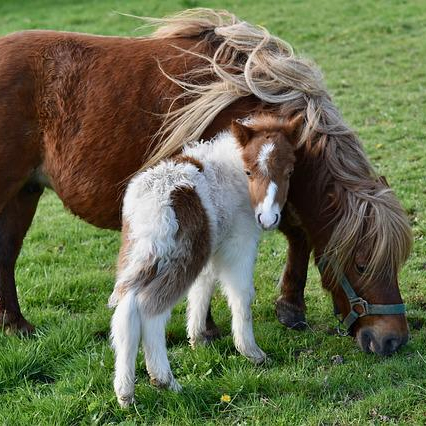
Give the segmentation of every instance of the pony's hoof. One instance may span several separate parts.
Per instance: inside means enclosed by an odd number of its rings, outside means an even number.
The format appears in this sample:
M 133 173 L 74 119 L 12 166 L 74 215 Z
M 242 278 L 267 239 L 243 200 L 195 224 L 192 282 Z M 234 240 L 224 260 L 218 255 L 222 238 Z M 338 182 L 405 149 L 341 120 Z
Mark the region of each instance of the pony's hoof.
M 276 313 L 278 321 L 282 324 L 286 326 L 291 329 L 300 330 L 304 330 L 307 326 L 305 314 L 303 310 L 296 306 L 292 304 L 287 302 L 281 297 L 276 300 Z
M 124 396 L 117 396 L 117 400 L 121 408 L 127 408 L 132 404 L 134 403 L 134 396 L 132 395 L 126 395 Z
M 21 314 L 15 315 L 5 311 L 0 312 L 0 326 L 4 333 L 8 335 L 19 334 L 26 336 L 33 334 L 35 330 L 35 328 L 32 324 L 25 320 L 25 319 Z

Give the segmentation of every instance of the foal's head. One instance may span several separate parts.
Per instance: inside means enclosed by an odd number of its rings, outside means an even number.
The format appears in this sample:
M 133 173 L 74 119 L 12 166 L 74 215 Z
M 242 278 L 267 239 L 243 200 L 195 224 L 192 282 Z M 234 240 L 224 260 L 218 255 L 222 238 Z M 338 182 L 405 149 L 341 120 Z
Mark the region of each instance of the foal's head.
M 282 209 L 287 199 L 290 177 L 293 171 L 296 158 L 294 152 L 297 142 L 297 137 L 299 133 L 299 128 L 302 123 L 303 117 L 299 115 L 290 119 L 284 120 L 269 116 L 258 116 L 252 124 L 243 124 L 239 121 L 233 121 L 231 128 L 233 134 L 241 148 L 244 166 L 249 182 L 249 191 L 252 205 L 255 211 L 256 221 L 263 229 L 268 230 L 276 228 L 280 221 Z

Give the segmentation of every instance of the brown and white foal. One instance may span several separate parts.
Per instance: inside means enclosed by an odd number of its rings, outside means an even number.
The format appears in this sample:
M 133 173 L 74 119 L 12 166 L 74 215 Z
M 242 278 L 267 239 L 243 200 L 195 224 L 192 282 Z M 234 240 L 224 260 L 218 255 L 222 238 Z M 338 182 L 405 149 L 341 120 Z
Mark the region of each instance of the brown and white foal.
M 297 131 L 301 121 L 299 117 L 284 122 L 269 116 L 259 116 L 248 123 L 232 122 L 232 131 L 219 134 L 214 139 L 189 145 L 175 158 L 161 162 L 155 167 L 136 175 L 129 183 L 123 203 L 123 227 L 116 285 L 110 300 L 110 306 L 116 306 L 111 325 L 112 342 L 116 357 L 114 387 L 120 405 L 126 406 L 134 400 L 135 363 L 140 339 L 142 339 L 147 369 L 153 383 L 175 390 L 181 389 L 171 371 L 166 351 L 165 326 L 173 307 L 181 297 L 188 294 L 187 330 L 191 345 L 204 340 L 206 314 L 215 285 L 218 280 L 232 310 L 232 329 L 236 350 L 257 364 L 264 361 L 265 355 L 255 342 L 252 326 L 251 303 L 254 295 L 253 274 L 260 228 L 272 229 L 279 224 L 281 210 L 287 198 L 290 177 L 295 159 L 294 152 Z

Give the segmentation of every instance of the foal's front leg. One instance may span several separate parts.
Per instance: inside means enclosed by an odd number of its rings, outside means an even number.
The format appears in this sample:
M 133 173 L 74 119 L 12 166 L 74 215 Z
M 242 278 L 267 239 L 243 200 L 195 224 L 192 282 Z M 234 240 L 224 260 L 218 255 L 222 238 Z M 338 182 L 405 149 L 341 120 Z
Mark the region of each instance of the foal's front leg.
M 251 241 L 244 237 L 237 242 L 234 240 L 231 246 L 220 252 L 216 257 L 215 264 L 218 269 L 218 276 L 221 282 L 223 291 L 227 298 L 232 314 L 232 330 L 236 349 L 243 355 L 256 364 L 263 363 L 266 359 L 266 355 L 257 345 L 254 337 L 252 320 L 251 303 L 254 297 L 255 293 L 253 282 L 253 276 L 257 247 L 257 239 Z

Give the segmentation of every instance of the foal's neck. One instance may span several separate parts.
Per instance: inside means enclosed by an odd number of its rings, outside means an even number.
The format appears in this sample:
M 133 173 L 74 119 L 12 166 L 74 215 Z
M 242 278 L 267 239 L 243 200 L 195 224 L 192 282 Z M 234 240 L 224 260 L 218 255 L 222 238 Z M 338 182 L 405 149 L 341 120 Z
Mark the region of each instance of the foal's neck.
M 184 149 L 182 155 L 190 157 L 202 162 L 205 166 L 206 165 L 216 169 L 231 169 L 243 173 L 243 164 L 240 151 L 238 147 L 235 139 L 231 133 L 228 131 L 217 134 L 213 139 L 206 141 L 202 141 L 187 145 Z

